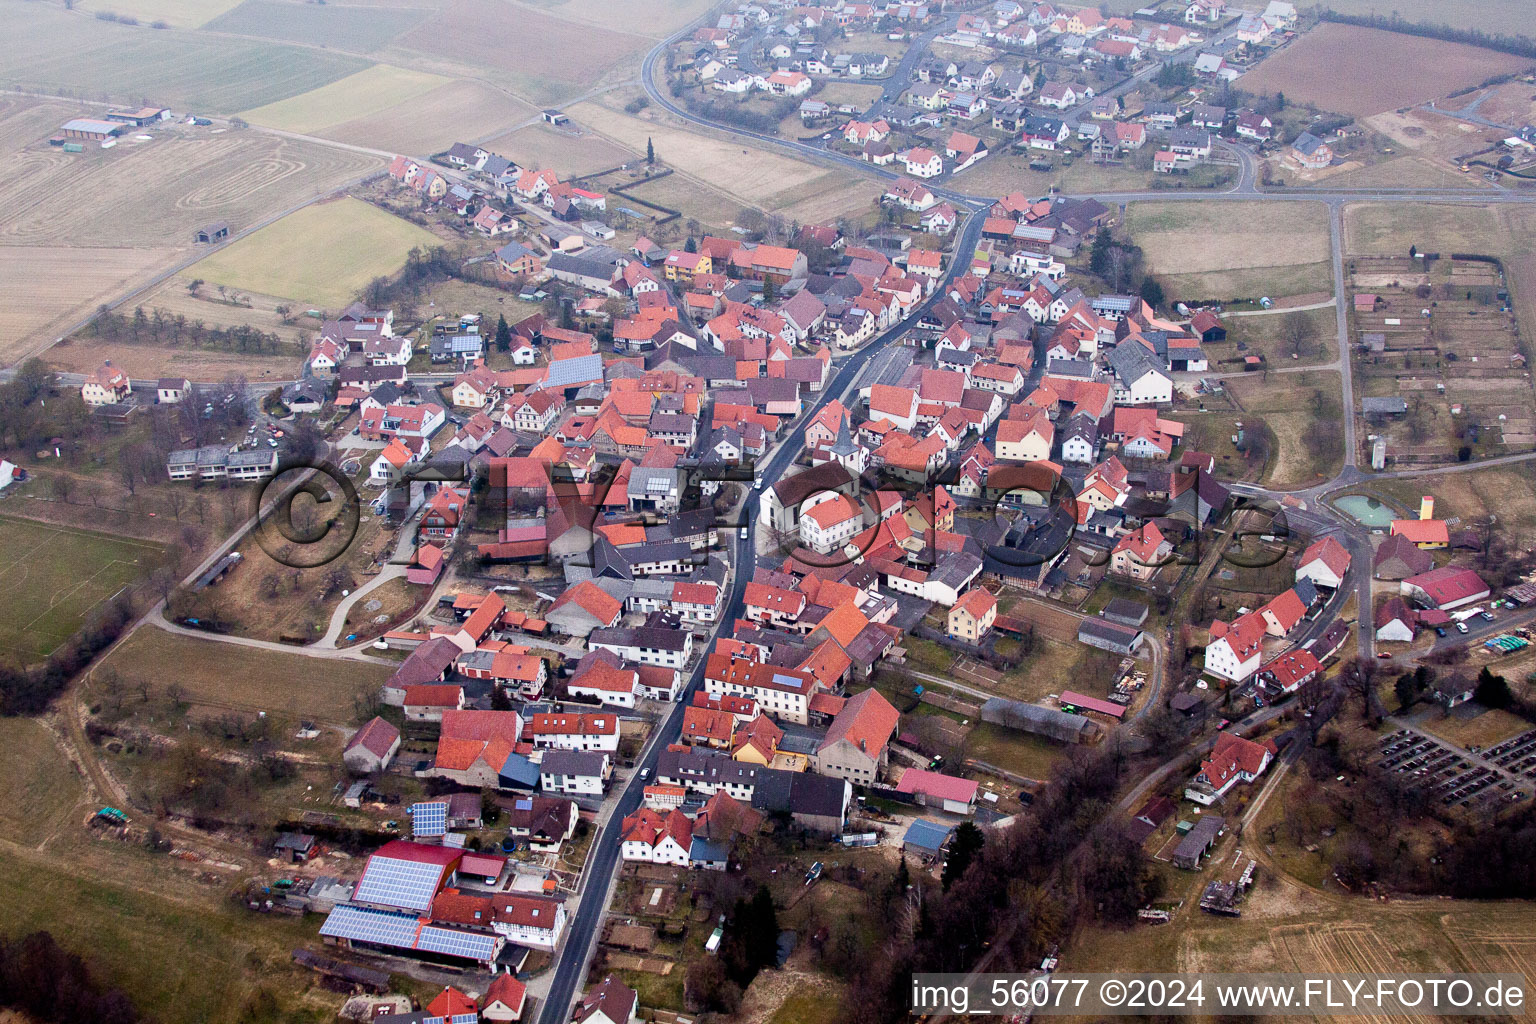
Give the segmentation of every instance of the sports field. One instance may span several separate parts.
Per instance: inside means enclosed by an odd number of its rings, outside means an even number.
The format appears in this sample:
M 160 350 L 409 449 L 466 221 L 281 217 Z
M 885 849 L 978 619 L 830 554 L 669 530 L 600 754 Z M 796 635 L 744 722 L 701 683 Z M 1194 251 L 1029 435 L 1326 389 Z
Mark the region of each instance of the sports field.
M 145 576 L 160 564 L 165 550 L 157 544 L 64 528 L 0 514 L 0 592 L 10 612 L 0 624 L 0 657 L 28 664 L 43 659 L 79 629 L 91 611 L 127 585 Z
M 204 30 L 222 32 L 345 50 L 352 52 L 372 52 L 423 21 L 432 12 L 425 8 L 364 7 L 267 0 L 245 0 L 236 7 L 206 24 Z
M 375 115 L 446 84 L 450 80 L 436 75 L 381 64 L 373 66 L 300 95 L 246 111 L 241 116 L 252 123 L 295 132 L 310 134 L 343 122 Z
M 310 205 L 215 253 L 188 270 L 214 287 L 220 285 L 290 299 L 320 308 L 338 308 L 355 299 L 359 291 L 373 278 L 393 273 L 403 266 L 410 248 L 434 245 L 438 240 L 431 233 L 355 198 Z

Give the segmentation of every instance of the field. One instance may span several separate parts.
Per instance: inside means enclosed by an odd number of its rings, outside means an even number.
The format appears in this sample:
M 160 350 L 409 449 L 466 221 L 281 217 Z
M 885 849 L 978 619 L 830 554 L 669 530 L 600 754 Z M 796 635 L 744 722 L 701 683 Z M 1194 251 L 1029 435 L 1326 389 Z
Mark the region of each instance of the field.
M 152 694 L 163 695 L 173 683 L 180 687 L 185 702 L 209 708 L 253 713 L 262 711 L 330 723 L 349 723 L 355 715 L 353 699 L 364 688 L 380 686 L 392 671 L 388 665 L 344 659 L 321 659 L 297 653 L 268 650 L 173 633 L 146 625 L 119 646 L 95 669 L 97 679 L 103 667 L 108 667 L 133 688 L 139 680 L 148 684 Z M 176 666 L 175 673 L 167 673 L 166 666 Z
M 426 8 L 375 8 L 290 2 L 282 0 L 246 0 L 238 6 L 204 25 L 204 30 L 250 36 L 355 52 L 372 52 L 420 23 L 431 13 Z
M 396 40 L 395 46 L 458 66 L 471 65 L 491 73 L 520 96 L 539 106 L 559 102 L 592 89 L 616 66 L 650 47 L 646 37 L 544 15 L 533 9 L 508 3 L 487 4 L 476 0 L 452 0 L 438 15 Z M 522 40 L 527 45 L 510 45 L 512 40 Z
M 1336 423 L 1343 413 L 1339 410 L 1340 376 L 1332 370 L 1296 373 L 1254 373 L 1226 380 L 1227 388 L 1240 407 L 1235 416 L 1251 428 L 1253 416 L 1263 421 L 1273 436 L 1276 447 L 1266 469 L 1265 484 L 1272 487 L 1304 487 L 1334 477 L 1343 463 L 1342 432 L 1325 440 L 1316 430 L 1320 423 Z
M 76 631 L 94 608 L 161 564 L 164 549 L 155 544 L 66 528 L 0 515 L 0 565 L 0 591 L 13 611 L 0 630 L 0 656 L 27 664 L 43 659 Z
M 995 153 L 955 177 L 956 183 L 970 192 L 991 195 L 1020 189 L 1030 194 L 1043 194 L 1052 187 L 1075 193 L 1130 191 L 1181 187 L 1185 189 L 1218 187 L 1231 184 L 1231 168 L 1208 166 L 1188 175 L 1159 175 L 1127 165 L 1107 165 L 1095 163 L 1080 153 L 1070 166 L 1062 166 L 1058 156 L 1052 171 L 1036 171 L 1029 168 L 1030 157 Z
M 1457 92 L 1494 76 L 1525 70 L 1531 60 L 1477 47 L 1368 28 L 1338 24 L 1322 24 L 1236 80 L 1238 87 L 1256 94 L 1284 93 L 1287 101 L 1311 104 L 1321 109 L 1358 116 L 1411 106 Z
M 1410 22 L 1429 25 L 1449 24 L 1461 28 L 1479 29 L 1494 34 L 1531 35 L 1530 9 L 1524 0 L 1329 0 L 1328 8 L 1344 15 L 1397 15 Z
M 484 148 L 504 156 L 521 166 L 556 169 L 563 177 L 586 175 L 639 160 L 644 151 L 644 141 L 640 143 L 639 154 L 590 132 L 574 135 L 543 124 L 526 126 L 487 142 Z M 663 159 L 658 145 L 658 157 Z
M 713 5 L 708 0 L 627 0 L 624 9 L 625 21 L 629 30 L 645 35 L 660 38 L 700 16 Z M 613 22 L 611 0 L 524 0 L 524 6 L 541 8 L 562 19 L 609 27 Z
M 647 139 L 652 140 L 659 159 L 680 172 L 729 190 L 731 194 L 753 205 L 764 205 L 777 196 L 792 194 L 827 172 L 817 165 L 759 150 L 748 150 L 738 141 L 719 139 L 652 120 L 655 111 L 645 110 L 642 117 L 633 117 L 587 101 L 569 109 L 573 119 L 637 153 L 645 153 Z M 851 176 L 841 171 L 838 176 L 845 182 Z
M 411 248 L 432 245 L 437 239 L 426 231 L 355 198 L 308 206 L 196 263 L 193 273 L 212 284 L 290 298 L 322 308 L 338 308 L 348 303 L 372 278 L 399 270 Z
M 1266 203 L 1215 200 L 1208 202 L 1136 202 L 1128 205 L 1124 223 L 1133 241 L 1143 249 L 1148 269 L 1157 276 L 1171 299 L 1223 300 L 1331 291 L 1330 245 L 1327 208 L 1320 204 Z
M 155 31 L 99 21 L 85 14 L 18 0 L 0 0 L 0 23 L 5 24 L 12 43 L 0 57 L 0 86 L 130 103 L 148 100 L 183 111 L 193 109 L 203 113 L 227 113 L 259 106 L 311 90 L 368 66 L 363 59 L 318 49 L 175 31 Z
M 151 24 L 160 20 L 175 28 L 195 29 L 238 4 L 241 0 L 87 0 L 76 5 L 79 9 L 94 12 L 101 11 L 136 18 L 142 23 Z
M 0 785 L 10 797 L 0 805 L 0 836 L 18 842 L 30 844 L 39 842 L 70 821 L 81 793 L 79 780 L 71 766 L 64 762 L 49 731 L 36 720 L 17 717 L 0 718 L 0 747 L 6 751 L 6 757 L 0 760 Z
M 241 116 L 252 123 L 308 135 L 347 121 L 371 117 L 434 90 L 448 81 L 442 77 L 381 64 L 373 66 L 309 92 L 244 112 Z M 335 8 L 309 8 L 329 11 Z
M 0 278 L 16 296 L 25 296 L 27 300 L 0 303 L 0 359 L 8 364 L 48 347 L 65 328 L 92 312 L 98 305 L 148 279 L 156 268 L 165 264 L 175 251 L 169 249 L 128 249 L 0 246 Z
M 1506 711 L 1495 709 L 1485 710 L 1474 716 L 1467 716 L 1453 712 L 1449 715 L 1443 714 L 1443 709 L 1436 707 L 1411 716 L 1415 725 L 1459 747 L 1477 746 L 1485 749 L 1529 730 L 1531 724 Z M 1477 706 L 1469 704 L 1462 708 Z
M 443 151 L 454 142 L 483 139 L 538 115 L 535 109 L 494 86 L 475 81 L 454 81 L 403 102 L 388 110 L 360 117 L 352 115 L 315 133 L 324 137 L 351 144 L 404 153 L 424 155 Z
M 1407 255 L 1411 245 L 1425 252 L 1475 251 L 1495 255 L 1505 254 L 1509 242 L 1501 230 L 1499 213 L 1487 206 L 1419 204 L 1378 204 L 1362 203 L 1346 205 L 1344 213 L 1344 237 L 1346 253 L 1353 255 Z

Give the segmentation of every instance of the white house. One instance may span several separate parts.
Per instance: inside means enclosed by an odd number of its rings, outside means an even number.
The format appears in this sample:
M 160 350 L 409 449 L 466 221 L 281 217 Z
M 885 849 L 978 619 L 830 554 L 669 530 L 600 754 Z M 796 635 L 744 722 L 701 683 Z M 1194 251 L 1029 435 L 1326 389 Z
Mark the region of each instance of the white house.
M 1229 624 L 1221 620 L 1214 620 L 1209 630 L 1211 639 L 1205 650 L 1205 671 L 1213 675 L 1237 683 L 1245 681 L 1258 669 L 1262 656 L 1262 643 L 1268 628 L 1263 616 L 1256 610 L 1239 616 Z

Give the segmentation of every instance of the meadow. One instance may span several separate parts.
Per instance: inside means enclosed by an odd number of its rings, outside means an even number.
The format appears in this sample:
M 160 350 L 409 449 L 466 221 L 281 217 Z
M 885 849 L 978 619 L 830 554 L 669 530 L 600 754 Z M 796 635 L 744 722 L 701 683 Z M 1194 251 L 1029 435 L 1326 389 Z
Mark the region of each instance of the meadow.
M 479 81 L 457 80 L 412 97 L 388 109 L 360 116 L 354 111 L 314 134 L 341 142 L 401 153 L 424 155 L 441 152 L 457 141 L 482 140 L 538 116 L 536 109 L 499 88 Z
M 350 723 L 355 715 L 354 698 L 363 690 L 380 686 L 392 674 L 390 665 L 336 658 L 320 659 L 300 653 L 261 649 L 146 627 L 138 630 L 110 653 L 94 672 L 92 686 L 98 685 L 105 667 L 134 691 L 141 680 L 154 696 L 164 696 L 174 683 L 187 703 L 216 711 L 263 712 L 323 722 Z M 174 674 L 165 673 L 165 666 L 178 666 Z
M 143 578 L 162 563 L 165 552 L 160 545 L 0 515 L 0 591 L 13 611 L 0 626 L 0 657 L 26 664 L 42 660 L 80 628 L 92 610 L 124 587 Z
M 246 111 L 241 116 L 251 123 L 309 135 L 342 122 L 376 115 L 447 84 L 449 80 L 440 76 L 379 64 L 305 93 Z
M 1233 299 L 1260 295 L 1293 295 L 1331 289 L 1330 248 L 1327 209 L 1321 204 L 1214 201 L 1204 202 L 1138 202 L 1127 205 L 1125 226 L 1133 241 L 1143 249 L 1148 270 L 1157 276 L 1171 299 Z
M 393 273 L 403 265 L 410 248 L 431 246 L 438 241 L 431 233 L 360 200 L 346 198 L 307 206 L 209 256 L 190 271 L 213 286 L 218 285 L 292 299 L 319 308 L 338 309 L 354 299 L 372 278 Z

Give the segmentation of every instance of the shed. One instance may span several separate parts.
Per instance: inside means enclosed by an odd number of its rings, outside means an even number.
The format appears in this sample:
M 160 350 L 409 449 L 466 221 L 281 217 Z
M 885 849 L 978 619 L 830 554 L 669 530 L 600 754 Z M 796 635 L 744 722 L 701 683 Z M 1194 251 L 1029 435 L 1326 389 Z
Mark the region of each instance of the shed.
M 1144 625 L 1149 615 L 1148 605 L 1126 598 L 1116 597 L 1107 603 L 1100 613 L 1101 617 L 1109 622 L 1128 627 L 1139 628 Z
M 936 859 L 941 856 L 953 833 L 953 828 L 939 823 L 924 819 L 915 819 L 909 827 L 903 838 L 903 850 L 929 859 Z
M 226 239 L 230 236 L 230 227 L 227 221 L 218 221 L 200 228 L 193 237 L 196 244 L 209 244 Z
M 281 832 L 273 846 L 278 857 L 283 858 L 292 863 L 303 863 L 312 858 L 318 851 L 316 836 L 292 832 Z
M 1085 743 L 1093 741 L 1099 730 L 1098 726 L 1086 718 L 1043 706 L 996 698 L 983 702 L 981 716 L 983 721 L 1008 728 L 1040 735 L 1062 742 Z
M 1208 853 L 1224 828 L 1224 820 L 1221 816 L 1206 814 L 1182 838 L 1172 854 L 1172 860 L 1175 866 L 1188 870 L 1198 870 L 1202 858 Z
M 1079 642 L 1101 649 L 1124 655 L 1129 655 L 1135 652 L 1141 644 L 1143 637 L 1141 630 L 1103 619 L 1084 619 L 1080 624 L 1078 635 Z

